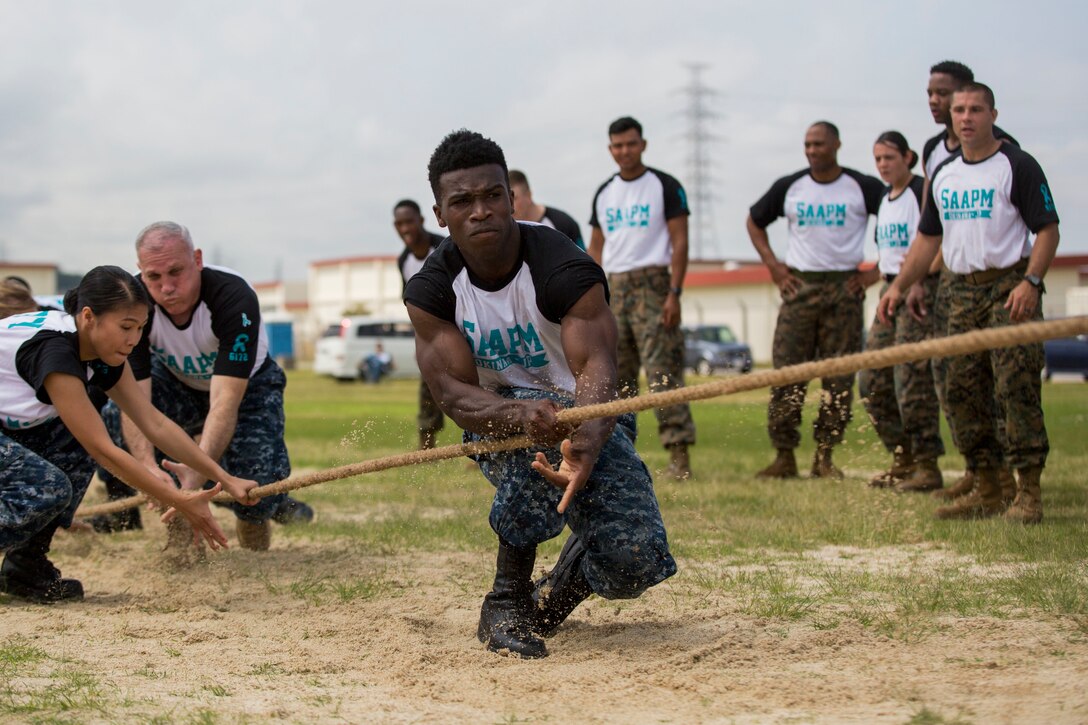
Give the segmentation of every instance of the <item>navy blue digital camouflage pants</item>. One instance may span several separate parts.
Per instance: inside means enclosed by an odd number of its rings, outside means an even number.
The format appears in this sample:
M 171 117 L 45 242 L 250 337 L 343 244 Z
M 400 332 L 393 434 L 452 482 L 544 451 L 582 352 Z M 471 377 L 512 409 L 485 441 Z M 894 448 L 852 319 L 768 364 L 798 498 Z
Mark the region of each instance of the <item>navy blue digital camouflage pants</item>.
M 63 527 L 69 526 L 94 474 L 95 462 L 58 418 L 29 429 L 0 431 L 0 551 L 5 552 L 22 544 L 55 520 Z
M 564 515 L 555 511 L 563 492 L 530 467 L 538 451 L 543 451 L 554 467 L 562 460 L 558 449 L 540 447 L 482 455 L 477 458 L 482 472 L 497 489 L 488 522 L 501 539 L 515 547 L 532 546 L 558 536 L 567 524 L 587 549 L 582 569 L 593 592 L 607 599 L 634 598 L 676 572 L 650 475 L 634 448 L 632 422 L 619 423 L 603 447 L 585 488 L 575 495 Z M 512 387 L 499 392 L 505 397 L 517 399 L 552 398 L 567 407 L 573 402 L 544 391 Z M 465 442 L 481 441 L 487 438 L 465 431 Z
M 288 477 L 291 469 L 284 438 L 285 419 L 283 408 L 283 396 L 286 380 L 283 370 L 270 358 L 258 373 L 249 379 L 246 391 L 239 405 L 235 433 L 218 463 L 232 475 L 266 484 Z M 152 358 L 152 404 L 192 437 L 201 432 L 209 410 L 209 393 L 193 389 L 182 383 L 157 360 Z M 255 523 L 270 519 L 286 494 L 278 494 L 259 499 L 257 504 L 248 507 L 233 501 L 227 504 L 240 519 Z M 124 445 L 120 422 L 120 410 L 111 402 L 101 412 L 115 444 Z M 101 469 L 99 473 L 113 497 L 122 496 L 128 487 Z M 156 450 L 156 460 L 161 461 L 164 455 Z

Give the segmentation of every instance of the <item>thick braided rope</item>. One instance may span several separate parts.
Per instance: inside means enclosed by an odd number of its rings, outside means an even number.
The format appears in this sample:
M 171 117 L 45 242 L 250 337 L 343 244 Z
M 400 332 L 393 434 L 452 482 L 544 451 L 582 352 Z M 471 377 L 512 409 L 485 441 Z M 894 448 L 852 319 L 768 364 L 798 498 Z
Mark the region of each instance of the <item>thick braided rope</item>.
M 1088 333 L 1088 315 L 1049 321 L 1035 322 L 981 330 L 946 337 L 805 363 L 702 384 L 561 411 L 558 416 L 561 422 L 574 424 L 597 418 L 612 416 L 768 387 L 806 382 L 816 378 L 841 376 L 867 369 L 876 369 L 913 361 L 969 354 L 991 349 L 1035 343 L 1050 339 Z M 525 435 L 500 440 L 454 445 L 390 456 L 317 471 L 257 487 L 250 492 L 251 497 L 260 498 L 322 483 L 379 471 L 471 455 L 530 447 L 532 442 Z M 78 516 L 113 513 L 137 506 L 147 500 L 146 496 L 138 495 L 104 504 L 83 508 L 76 512 Z M 233 501 L 228 494 L 220 493 L 215 500 Z

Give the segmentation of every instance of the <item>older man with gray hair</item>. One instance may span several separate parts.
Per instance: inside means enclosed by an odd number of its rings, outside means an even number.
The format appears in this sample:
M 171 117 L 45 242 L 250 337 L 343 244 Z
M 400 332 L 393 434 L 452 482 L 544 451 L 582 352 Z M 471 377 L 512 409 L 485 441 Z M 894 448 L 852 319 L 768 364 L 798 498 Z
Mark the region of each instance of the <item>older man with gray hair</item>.
M 135 376 L 158 409 L 199 441 L 200 448 L 233 474 L 265 484 L 288 477 L 290 465 L 284 439 L 283 393 L 287 378 L 269 354 L 256 292 L 239 274 L 226 268 L 204 265 L 201 249 L 195 248 L 188 229 L 174 222 L 156 222 L 142 230 L 135 241 L 140 276 L 156 306 L 139 343 L 129 359 Z M 260 550 L 270 547 L 270 519 L 285 520 L 282 508 L 292 502 L 298 519 L 313 518 L 309 507 L 280 495 L 263 498 L 255 506 L 230 505 L 237 517 L 238 542 L 245 548 Z M 102 411 L 112 436 L 159 476 L 169 475 L 158 466 L 162 456 L 112 404 Z M 181 488 L 196 489 L 207 483 L 199 472 L 184 468 L 177 475 Z M 120 483 L 102 471 L 112 495 Z

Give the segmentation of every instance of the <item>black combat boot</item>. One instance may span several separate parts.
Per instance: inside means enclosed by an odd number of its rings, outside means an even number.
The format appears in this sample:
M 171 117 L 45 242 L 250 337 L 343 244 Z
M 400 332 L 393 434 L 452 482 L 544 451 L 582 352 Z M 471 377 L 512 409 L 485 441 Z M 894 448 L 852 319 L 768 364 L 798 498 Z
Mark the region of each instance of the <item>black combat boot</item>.
M 282 525 L 303 524 L 312 522 L 314 518 L 314 511 L 310 505 L 292 498 L 288 495 L 278 504 L 272 516 L 274 521 Z
M 585 549 L 578 537 L 572 533 L 567 540 L 554 568 L 548 575 L 537 581 L 532 596 L 535 607 L 534 631 L 544 637 L 552 637 L 561 624 L 579 604 L 593 593 L 582 571 L 582 564 L 585 554 Z
M 544 642 L 533 634 L 534 607 L 531 596 L 533 585 L 531 577 L 536 555 L 536 546 L 513 547 L 500 539 L 496 565 L 496 574 L 492 591 L 486 595 L 482 606 L 477 635 L 490 651 L 514 654 L 527 659 L 546 657 L 547 653 Z
M 84 595 L 82 584 L 78 580 L 61 578 L 60 572 L 47 557 L 53 535 L 60 523 L 54 520 L 25 543 L 8 551 L 0 568 L 0 592 L 37 603 L 48 604 L 64 601 L 82 600 Z

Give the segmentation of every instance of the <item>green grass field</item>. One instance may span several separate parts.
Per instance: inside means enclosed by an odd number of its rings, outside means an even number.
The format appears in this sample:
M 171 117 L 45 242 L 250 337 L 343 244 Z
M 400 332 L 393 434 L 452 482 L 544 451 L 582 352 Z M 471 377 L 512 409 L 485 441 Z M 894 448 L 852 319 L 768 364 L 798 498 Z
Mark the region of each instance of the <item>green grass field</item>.
M 758 566 L 754 573 L 718 575 L 697 569 L 681 574 L 692 588 L 735 588 L 749 593 L 752 611 L 791 617 L 827 617 L 825 605 L 848 605 L 840 616 L 896 630 L 895 611 L 904 614 L 903 628 L 916 631 L 922 618 L 942 614 L 1012 616 L 1024 607 L 1061 615 L 1088 616 L 1088 507 L 1083 472 L 1088 466 L 1087 418 L 1088 384 L 1055 382 L 1044 386 L 1044 401 L 1052 451 L 1043 479 L 1045 523 L 1032 527 L 1010 525 L 1001 520 L 941 523 L 930 515 L 937 503 L 927 495 L 903 495 L 866 488 L 863 481 L 889 460 L 859 404 L 845 444 L 836 453 L 836 462 L 848 472 L 846 481 L 759 481 L 751 475 L 772 458 L 765 428 L 767 391 L 756 391 L 692 404 L 700 441 L 693 451 L 694 480 L 678 483 L 656 476 L 656 486 L 674 554 L 686 562 Z M 325 484 L 299 492 L 300 497 L 319 505 L 348 508 L 381 501 L 383 514 L 359 530 L 342 523 L 314 525 L 305 536 L 351 536 L 373 550 L 464 550 L 490 554 L 495 539 L 486 522 L 492 490 L 479 473 L 458 460 Z M 415 382 L 393 381 L 376 386 L 339 383 L 295 371 L 288 387 L 288 442 L 296 467 L 319 468 L 398 453 L 414 444 Z M 882 575 L 845 573 L 804 554 L 825 547 L 872 549 L 890 546 L 916 547 L 918 552 L 936 549 L 951 555 L 927 566 L 908 566 Z M 666 467 L 666 453 L 657 443 L 655 418 L 649 410 L 639 415 L 639 451 L 653 472 Z M 962 566 L 965 559 L 984 564 L 1022 564 L 1015 577 L 997 577 Z M 812 386 L 799 463 L 805 470 L 811 455 Z M 963 471 L 963 459 L 953 451 L 941 461 L 945 471 Z M 459 443 L 459 431 L 448 422 L 439 444 Z M 946 448 L 954 451 L 945 430 Z
M 318 513 L 312 525 L 274 528 L 272 549 L 258 553 L 233 547 L 194 566 L 176 567 L 162 554 L 163 526 L 145 513 L 145 530 L 112 535 L 60 534 L 52 555 L 66 574 L 82 578 L 89 593 L 83 602 L 41 608 L 0 595 L 0 722 L 312 723 L 317 722 L 666 722 L 958 724 L 1000 722 L 1086 722 L 1088 710 L 1088 497 L 1086 493 L 1088 384 L 1045 383 L 1044 401 L 1052 451 L 1043 480 L 1045 520 L 1037 526 L 934 520 L 932 497 L 869 489 L 864 482 L 889 462 L 860 408 L 835 461 L 848 473 L 845 480 L 759 481 L 752 476 L 772 458 L 765 430 L 766 390 L 693 404 L 699 442 L 693 452 L 694 480 L 677 482 L 656 476 L 655 484 L 679 572 L 635 601 L 588 600 L 548 644 L 551 657 L 529 662 L 489 654 L 474 637 L 480 602 L 493 574 L 495 536 L 486 523 L 493 490 L 467 458 L 386 471 L 296 490 Z M 287 440 L 297 473 L 396 454 L 414 447 L 417 382 L 344 383 L 294 370 L 287 389 Z M 653 472 L 666 466 L 652 414 L 641 414 L 639 449 Z M 554 561 L 562 539 L 540 546 L 539 569 Z M 954 479 L 964 462 L 951 453 L 942 463 Z M 458 443 L 460 433 L 448 424 L 439 444 Z M 216 516 L 232 536 L 232 513 L 217 508 Z M 798 452 L 805 470 L 813 450 L 810 439 Z M 814 410 L 806 410 L 806 439 Z

